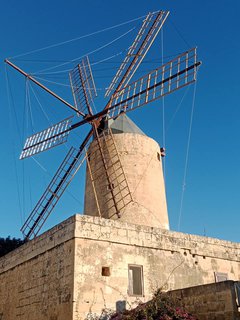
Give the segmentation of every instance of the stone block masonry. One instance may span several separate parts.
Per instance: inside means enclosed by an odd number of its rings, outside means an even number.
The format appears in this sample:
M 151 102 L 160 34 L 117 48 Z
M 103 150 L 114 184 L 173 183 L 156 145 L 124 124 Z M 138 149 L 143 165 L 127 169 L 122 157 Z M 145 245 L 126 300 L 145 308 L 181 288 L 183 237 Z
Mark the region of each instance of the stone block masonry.
M 215 282 L 217 273 L 225 274 L 229 280 L 240 280 L 240 244 L 210 238 L 191 235 L 150 227 L 137 225 L 95 217 L 75 215 L 38 237 L 0 259 L 0 314 L 3 320 L 29 319 L 34 320 L 77 320 L 84 319 L 88 313 L 100 314 L 104 308 L 115 310 L 119 306 L 133 307 L 138 300 L 145 301 L 150 300 L 155 289 L 173 290 Z
M 37 319 L 62 320 L 72 319 L 72 300 L 73 284 L 74 236 L 74 219 L 69 219 L 35 239 L 27 243 L 0 259 L 0 314 L 2 314 L 1 320 L 33 320 Z
M 188 311 L 197 316 L 199 320 L 240 320 L 239 303 L 239 299 L 238 292 L 236 289 L 240 284 L 240 282 L 228 281 L 198 286 L 193 287 L 184 289 L 176 290 L 169 293 L 178 300 L 181 305 L 185 307 Z

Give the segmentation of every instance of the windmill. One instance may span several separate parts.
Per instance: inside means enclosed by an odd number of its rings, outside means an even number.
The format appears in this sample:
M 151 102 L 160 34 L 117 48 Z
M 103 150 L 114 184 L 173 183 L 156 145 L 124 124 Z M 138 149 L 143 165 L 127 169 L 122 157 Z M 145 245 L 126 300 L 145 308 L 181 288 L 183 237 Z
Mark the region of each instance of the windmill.
M 85 160 L 86 159 L 97 205 L 98 214 L 102 216 L 106 204 L 111 211 L 111 215 L 121 218 L 121 213 L 128 204 L 132 201 L 132 197 L 111 129 L 108 123 L 111 119 L 115 119 L 120 115 L 145 105 L 192 83 L 196 80 L 197 70 L 201 63 L 197 61 L 196 47 L 179 55 L 170 61 L 135 81 L 130 82 L 164 24 L 169 14 L 169 11 L 160 11 L 147 14 L 135 39 L 107 90 L 105 96 L 108 100 L 103 110 L 94 114 L 92 108 L 93 99 L 97 96 L 90 63 L 88 57 L 84 57 L 81 61 L 70 73 L 70 80 L 74 101 L 73 106 L 10 61 L 6 59 L 5 62 L 52 95 L 63 103 L 83 119 L 72 124 L 72 117 L 65 119 L 50 127 L 27 138 L 20 156 L 23 159 L 57 146 L 67 141 L 68 136 L 71 131 L 87 123 L 92 127 L 78 149 L 72 147 L 69 151 L 40 199 L 25 222 L 21 230 L 26 240 L 36 236 L 66 189 Z M 98 192 L 99 178 L 100 180 L 103 172 L 104 180 L 107 185 L 106 201 L 104 204 L 99 201 Z M 91 165 L 92 160 L 99 165 L 93 173 Z M 101 175 L 97 172 L 101 168 Z M 90 148 L 91 137 L 93 141 Z

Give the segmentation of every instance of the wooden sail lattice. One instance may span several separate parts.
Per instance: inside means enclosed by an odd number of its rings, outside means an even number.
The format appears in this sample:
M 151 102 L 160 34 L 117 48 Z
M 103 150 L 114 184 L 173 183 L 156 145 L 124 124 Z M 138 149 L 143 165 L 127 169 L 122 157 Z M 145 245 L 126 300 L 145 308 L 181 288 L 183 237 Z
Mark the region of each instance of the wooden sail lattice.
M 94 99 L 97 95 L 96 89 L 92 73 L 89 59 L 86 55 L 81 61 L 69 74 L 70 82 L 75 103 L 75 107 L 80 111 L 85 114 L 92 113 L 91 109 L 91 105 Z
M 139 31 L 134 41 L 130 47 L 126 56 L 119 68 L 116 74 L 108 88 L 106 92 L 105 96 L 109 96 L 111 92 L 117 85 L 117 90 L 127 85 L 131 79 L 141 63 L 162 27 L 169 13 L 170 12 L 164 11 L 153 13 L 149 13 L 144 21 L 142 26 Z
M 67 187 L 81 166 L 85 159 L 85 153 L 79 151 L 72 147 L 65 158 L 48 186 L 40 199 L 37 204 L 34 208 L 22 227 L 21 230 L 25 237 L 28 238 L 37 234 L 48 217 L 54 208 Z
M 110 128 L 106 130 L 102 131 L 100 135 L 97 131 L 96 136 L 87 153 L 89 176 L 90 176 L 98 210 L 99 215 L 108 218 L 112 218 L 115 214 L 119 217 L 123 210 L 132 200 L 132 196 L 129 187 L 121 162 L 120 158 L 112 132 Z M 107 211 L 108 216 L 105 216 Z
M 44 130 L 34 134 L 32 136 L 28 137 L 25 143 L 22 151 L 20 155 L 20 159 L 23 159 L 29 157 L 64 143 L 66 142 L 69 134 L 68 130 L 71 124 L 72 120 L 72 116 L 59 122 Z
M 110 117 L 116 117 L 121 111 L 128 112 L 160 98 L 190 84 L 196 80 L 197 69 L 200 63 L 197 60 L 196 48 L 194 48 L 184 53 L 183 53 L 161 67 L 156 69 L 120 90 L 113 95 L 109 104 L 110 113 Z

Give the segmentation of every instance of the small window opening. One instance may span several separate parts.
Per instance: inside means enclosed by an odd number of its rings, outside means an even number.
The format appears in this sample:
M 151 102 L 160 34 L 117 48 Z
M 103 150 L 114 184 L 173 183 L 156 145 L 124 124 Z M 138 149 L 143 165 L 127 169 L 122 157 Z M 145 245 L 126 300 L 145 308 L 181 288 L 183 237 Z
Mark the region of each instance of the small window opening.
M 215 282 L 220 282 L 229 280 L 228 279 L 228 274 L 226 273 L 216 272 L 214 273 L 215 277 Z
M 157 152 L 157 158 L 160 162 L 161 161 L 161 157 L 159 152 Z
M 128 290 L 129 295 L 134 296 L 143 296 L 143 267 L 139 265 L 129 265 L 128 270 L 129 285 Z
M 102 267 L 102 276 L 107 276 L 105 277 L 110 276 L 110 268 L 108 267 Z

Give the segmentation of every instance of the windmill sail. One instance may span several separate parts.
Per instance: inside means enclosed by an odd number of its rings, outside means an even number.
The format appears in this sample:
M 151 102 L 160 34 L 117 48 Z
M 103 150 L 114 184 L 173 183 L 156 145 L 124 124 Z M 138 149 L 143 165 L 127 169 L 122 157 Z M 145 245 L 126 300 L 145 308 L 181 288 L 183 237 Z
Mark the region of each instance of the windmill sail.
M 144 58 L 151 46 L 166 20 L 169 13 L 168 11 L 159 11 L 154 13 L 149 13 L 145 20 L 143 22 L 142 26 L 139 31 L 124 60 L 120 66 L 108 89 L 107 90 L 105 96 L 109 96 L 112 91 L 116 88 L 118 90 L 123 87 L 127 85 L 131 79 Z
M 190 84 L 196 80 L 196 75 L 198 67 L 201 63 L 197 61 L 196 47 L 178 56 L 169 62 L 158 68 L 122 89 L 117 92 L 112 96 L 108 109 L 110 112 L 109 116 L 114 117 L 122 111 L 127 112 L 135 109 L 162 97 Z
M 71 124 L 72 120 L 72 116 L 48 128 L 29 137 L 27 139 L 24 145 L 24 147 L 20 155 L 20 159 L 23 159 L 34 155 L 38 153 L 42 152 L 59 145 L 67 141 L 69 130 L 68 130 Z
M 26 240 L 33 236 L 35 237 L 38 233 L 46 220 L 54 208 L 67 187 L 70 183 L 77 172 L 83 163 L 85 159 L 85 153 L 79 151 L 72 147 L 69 151 L 67 155 L 40 199 L 21 229 L 21 231 L 24 235 Z
M 96 89 L 94 81 L 92 74 L 91 67 L 89 62 L 89 58 L 86 56 L 81 61 L 69 74 L 72 91 L 76 108 L 80 111 L 85 114 L 92 114 L 91 103 L 92 105 L 93 100 L 97 95 Z

